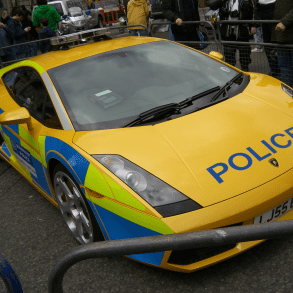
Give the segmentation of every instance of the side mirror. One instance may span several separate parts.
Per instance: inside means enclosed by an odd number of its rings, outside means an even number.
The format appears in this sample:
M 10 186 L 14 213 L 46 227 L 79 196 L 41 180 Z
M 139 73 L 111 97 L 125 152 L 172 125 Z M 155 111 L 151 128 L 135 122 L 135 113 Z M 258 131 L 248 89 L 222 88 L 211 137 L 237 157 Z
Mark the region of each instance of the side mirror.
M 0 124 L 5 125 L 20 124 L 24 124 L 25 122 L 28 126 L 29 131 L 31 128 L 31 118 L 30 114 L 26 108 L 22 107 L 20 109 L 8 112 L 5 112 L 0 115 Z
M 209 56 L 216 58 L 220 60 L 222 60 L 224 56 L 219 52 L 215 51 L 211 51 L 209 54 Z
M 90 9 L 89 11 L 88 9 L 86 12 L 86 15 L 90 15 L 91 13 Z

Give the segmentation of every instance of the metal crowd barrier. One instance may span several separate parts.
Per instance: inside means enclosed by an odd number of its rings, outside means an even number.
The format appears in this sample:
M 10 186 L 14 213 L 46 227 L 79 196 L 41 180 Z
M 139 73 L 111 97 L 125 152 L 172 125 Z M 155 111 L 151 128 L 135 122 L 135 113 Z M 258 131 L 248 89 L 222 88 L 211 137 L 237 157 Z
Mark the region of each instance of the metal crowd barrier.
M 0 48 L 0 51 L 6 49 L 8 49 L 24 45 L 28 45 L 28 46 L 46 41 L 51 40 L 51 38 L 45 38 L 47 39 L 36 40 L 28 42 L 12 45 Z M 148 29 L 144 26 L 145 25 L 139 24 L 137 25 L 119 26 L 110 26 L 104 27 L 102 28 L 109 30 L 107 31 L 126 29 L 139 26 L 146 30 Z M 10 61 L 4 62 L 0 62 L 0 69 L 1 68 L 6 67 L 4 66 L 10 65 L 17 62 L 25 60 L 32 57 L 26 57 L 22 59 L 15 59 Z M 73 34 L 77 34 L 81 33 L 85 35 L 85 37 L 87 33 L 93 30 L 92 28 L 91 30 L 87 30 L 76 33 Z M 0 57 L 0 61 L 1 61 L 1 55 Z M 65 35 L 63 36 L 68 36 L 66 35 Z
M 249 225 L 202 231 L 159 236 L 147 237 L 100 242 L 77 247 L 68 252 L 60 258 L 50 272 L 48 287 L 49 293 L 63 293 L 63 279 L 68 269 L 78 262 L 89 259 L 108 256 L 115 256 L 164 251 L 216 246 L 257 240 L 278 238 L 292 236 L 293 232 L 293 220 L 256 225 Z
M 23 292 L 21 284 L 16 274 L 13 269 L 8 262 L 0 252 L 0 276 L 2 279 L 4 283 L 8 293 L 21 293 Z
M 239 68 L 245 67 L 248 63 L 248 71 L 262 73 L 274 76 L 275 77 L 292 86 L 293 86 L 293 64 L 289 63 L 291 53 L 293 49 L 293 45 L 289 44 L 266 43 L 260 42 L 247 42 L 231 41 L 221 35 L 220 28 L 221 25 L 226 25 L 235 26 L 241 24 L 248 24 L 252 25 L 255 24 L 259 25 L 264 24 L 271 24 L 275 25 L 279 23 L 279 20 L 244 20 L 232 21 L 225 20 L 217 22 L 217 34 L 219 38 L 220 50 L 219 50 L 225 57 L 224 61 Z M 263 48 L 262 52 L 251 53 L 251 47 L 259 45 Z M 239 51 L 235 59 L 236 49 Z M 271 29 L 275 29 L 273 25 Z
M 227 62 L 229 64 L 245 71 L 255 72 L 267 74 L 279 79 L 293 87 L 293 64 L 288 63 L 288 60 L 292 60 L 292 56 L 293 44 L 282 44 L 272 43 L 233 41 L 229 40 L 229 37 L 223 38 L 221 34 L 220 27 L 223 25 L 227 25 L 236 26 L 240 24 L 255 24 L 259 25 L 264 24 L 277 24 L 281 21 L 275 20 L 235 20 L 231 21 L 225 20 L 216 22 L 217 27 L 216 31 L 214 27 L 210 22 L 199 21 L 189 22 L 182 22 L 188 25 L 192 23 L 197 24 L 203 23 L 205 27 L 209 27 L 213 33 L 213 41 L 203 42 L 178 42 L 188 45 L 190 45 L 206 53 L 214 50 L 222 53 L 224 57 L 223 61 Z M 155 26 L 170 24 L 170 22 L 158 22 L 151 25 L 151 36 L 153 36 L 152 30 L 152 26 L 157 25 Z M 253 53 L 252 50 L 256 46 L 261 46 L 262 48 L 261 52 L 257 52 Z M 209 44 L 204 50 L 194 44 L 200 45 Z M 279 58 L 283 58 L 280 61 Z
M 200 50 L 207 54 L 212 51 L 220 51 L 224 56 L 224 61 L 232 65 L 245 71 L 256 72 L 268 74 L 280 79 L 284 82 L 292 86 L 291 80 L 290 80 L 293 75 L 293 66 L 288 66 L 288 62 L 281 63 L 285 66 L 285 70 L 281 71 L 278 59 L 280 55 L 286 62 L 286 59 L 293 49 L 293 45 L 288 45 L 269 43 L 243 42 L 226 40 L 222 38 L 220 31 L 220 26 L 225 24 L 229 25 L 246 24 L 267 24 L 269 23 L 276 24 L 280 22 L 276 20 L 272 21 L 264 20 L 248 20 L 228 21 L 224 20 L 217 22 L 217 30 L 209 21 L 194 21 L 182 22 L 185 24 L 201 25 L 204 30 L 208 28 L 212 35 L 211 40 L 206 42 L 184 41 L 178 43 L 180 43 L 192 46 L 195 48 Z M 163 21 L 161 22 L 151 23 L 149 27 L 150 31 L 150 36 L 154 36 L 153 29 L 154 26 L 165 26 L 173 23 Z M 115 30 L 127 29 L 131 27 L 140 26 L 147 30 L 146 26 L 140 25 L 134 25 L 132 26 L 117 26 L 107 27 L 108 31 Z M 44 39 L 6 47 L 4 48 L 12 48 L 21 45 L 26 45 L 41 42 L 48 39 Z M 255 45 L 259 45 L 264 48 L 263 52 L 254 53 L 250 52 Z M 19 59 L 8 62 L 2 62 L 2 66 L 5 66 L 25 59 Z

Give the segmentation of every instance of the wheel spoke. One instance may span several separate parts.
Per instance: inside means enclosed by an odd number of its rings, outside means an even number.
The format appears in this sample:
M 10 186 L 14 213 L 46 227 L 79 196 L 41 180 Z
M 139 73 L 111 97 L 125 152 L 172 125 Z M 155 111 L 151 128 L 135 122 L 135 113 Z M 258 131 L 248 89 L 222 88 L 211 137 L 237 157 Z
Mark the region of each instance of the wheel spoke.
M 85 215 L 84 212 L 81 212 L 80 215 L 81 221 L 85 229 L 90 236 L 92 235 L 92 230 L 90 222 Z
M 72 196 L 71 192 L 66 184 L 63 180 L 59 179 L 58 182 L 58 184 L 61 189 L 66 196 L 72 197 Z
M 86 244 L 93 241 L 93 229 L 91 221 L 89 217 L 89 212 L 83 197 L 78 187 L 72 180 L 69 176 L 61 171 L 56 173 L 54 181 L 55 192 L 58 202 L 61 213 L 67 225 L 74 237 L 78 242 L 82 244 Z

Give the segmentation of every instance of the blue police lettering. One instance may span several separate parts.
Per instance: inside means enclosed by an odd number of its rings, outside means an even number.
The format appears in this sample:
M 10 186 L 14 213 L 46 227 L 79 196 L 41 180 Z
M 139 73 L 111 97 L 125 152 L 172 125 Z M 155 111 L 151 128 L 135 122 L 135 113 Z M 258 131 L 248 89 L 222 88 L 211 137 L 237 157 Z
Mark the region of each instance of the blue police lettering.
M 288 140 L 286 145 L 281 145 L 275 141 L 275 138 L 279 136 L 282 137 L 286 136 L 283 134 L 277 133 L 279 134 L 276 134 L 271 137 L 271 141 L 274 146 L 281 148 L 286 148 L 290 146 L 291 146 L 292 142 L 291 140 Z
M 249 155 L 245 153 L 236 153 L 231 155 L 228 160 L 228 164 L 221 162 L 214 165 L 206 169 L 214 178 L 218 183 L 222 183 L 225 181 L 220 177 L 227 172 L 229 168 L 229 166 L 236 170 L 240 171 L 249 169 L 252 165 L 253 161 Z M 273 147 L 281 148 L 282 149 L 290 147 L 292 144 L 292 140 L 287 140 L 286 144 L 277 142 L 275 141 L 279 137 L 283 138 L 287 135 L 281 133 L 273 134 L 270 140 L 272 144 L 271 146 L 266 140 L 261 140 L 261 142 L 267 149 L 272 152 L 265 155 L 261 156 L 250 147 L 246 148 L 252 156 L 256 158 L 259 162 L 269 157 L 273 154 L 277 154 L 277 150 Z M 244 166 L 237 166 L 233 160 L 237 157 L 242 157 L 247 160 L 247 164 Z M 293 139 L 293 127 L 291 127 L 283 131 Z M 214 169 L 218 167 L 222 167 L 222 171 L 216 172 Z
M 270 145 L 269 146 L 269 142 L 268 144 L 265 140 L 260 141 L 274 154 L 278 152 Z
M 228 161 L 230 166 L 234 169 L 239 170 L 239 171 L 249 169 L 252 164 L 252 160 L 250 156 L 244 153 L 237 153 L 233 155 L 229 158 L 229 160 Z M 235 156 L 236 157 L 239 156 L 243 157 L 247 159 L 247 163 L 246 166 L 241 167 L 236 165 L 233 160 L 234 160 Z
M 293 131 L 293 127 L 290 128 L 285 130 L 286 133 L 292 138 L 293 138 L 293 133 L 289 132 L 292 131 Z
M 218 163 L 208 168 L 207 171 L 219 182 L 217 183 L 222 183 L 223 181 L 220 176 L 221 175 L 227 172 L 228 170 L 228 166 L 226 164 L 222 163 Z M 217 167 L 219 166 L 223 167 L 222 171 L 218 172 L 218 173 L 213 170 Z
M 263 156 L 262 157 L 257 154 L 252 148 L 248 147 L 247 150 L 259 161 L 261 161 L 265 159 L 270 156 L 271 156 L 271 153 L 269 153 Z

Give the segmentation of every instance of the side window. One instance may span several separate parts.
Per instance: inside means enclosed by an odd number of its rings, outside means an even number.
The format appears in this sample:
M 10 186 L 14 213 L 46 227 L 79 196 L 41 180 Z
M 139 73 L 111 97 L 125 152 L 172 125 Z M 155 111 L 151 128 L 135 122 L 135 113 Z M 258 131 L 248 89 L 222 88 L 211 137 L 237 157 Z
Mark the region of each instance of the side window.
M 44 124 L 49 127 L 58 128 L 62 127 L 52 102 L 50 97 L 39 73 L 34 69 L 30 67 L 20 67 L 16 69 L 11 71 L 10 71 L 3 76 L 3 80 L 12 97 L 18 105 L 22 107 L 26 107 L 32 117 L 33 117 Z

